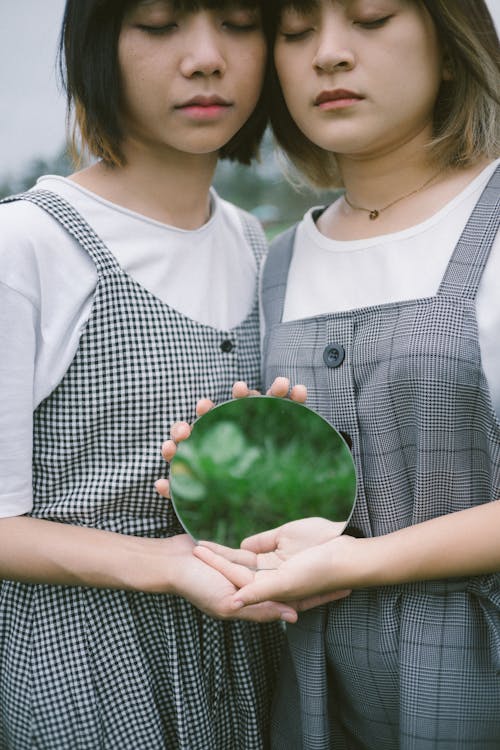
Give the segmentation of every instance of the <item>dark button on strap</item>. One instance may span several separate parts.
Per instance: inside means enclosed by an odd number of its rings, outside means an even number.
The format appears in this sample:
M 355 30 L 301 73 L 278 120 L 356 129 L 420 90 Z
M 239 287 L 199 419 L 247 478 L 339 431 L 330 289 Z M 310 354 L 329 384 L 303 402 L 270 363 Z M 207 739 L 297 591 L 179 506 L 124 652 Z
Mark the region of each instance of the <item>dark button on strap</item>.
M 345 358 L 345 351 L 342 345 L 336 343 L 332 343 L 325 348 L 323 354 L 323 359 L 328 368 L 335 368 L 340 366 L 343 362 Z
M 228 339 L 225 340 L 224 339 L 220 345 L 220 348 L 223 353 L 229 353 L 233 351 L 234 349 L 234 345 L 232 341 Z

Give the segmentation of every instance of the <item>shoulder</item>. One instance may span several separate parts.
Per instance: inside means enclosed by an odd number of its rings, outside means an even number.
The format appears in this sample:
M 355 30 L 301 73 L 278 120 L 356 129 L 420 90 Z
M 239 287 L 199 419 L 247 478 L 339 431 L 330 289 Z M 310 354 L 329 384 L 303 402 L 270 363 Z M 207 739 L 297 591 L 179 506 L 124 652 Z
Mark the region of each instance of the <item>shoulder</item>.
M 302 222 L 297 222 L 283 231 L 274 238 L 269 246 L 269 252 L 266 259 L 265 270 L 265 276 L 269 277 L 284 266 L 288 267 L 291 261 L 296 237 Z
M 80 247 L 76 241 L 72 239 L 55 218 L 42 208 L 24 199 L 22 194 L 10 202 L 0 204 L 0 282 L 30 299 L 34 305 L 38 303 L 44 286 L 53 278 L 68 278 L 75 273 L 91 271 L 87 254 Z

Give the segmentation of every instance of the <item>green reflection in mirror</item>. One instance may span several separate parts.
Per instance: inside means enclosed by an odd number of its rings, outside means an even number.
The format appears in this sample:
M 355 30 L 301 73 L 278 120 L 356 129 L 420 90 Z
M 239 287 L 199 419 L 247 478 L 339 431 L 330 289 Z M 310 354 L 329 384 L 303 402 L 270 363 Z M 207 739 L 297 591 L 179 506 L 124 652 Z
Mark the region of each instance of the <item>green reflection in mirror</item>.
M 170 483 L 172 502 L 181 523 L 194 539 L 206 539 L 237 548 L 245 537 L 303 517 L 320 516 L 345 525 L 351 515 L 356 495 L 356 476 L 351 453 L 343 438 L 328 422 L 304 405 L 286 399 L 258 396 L 226 402 L 216 407 L 194 423 L 190 439 L 179 444 L 177 453 L 171 464 Z

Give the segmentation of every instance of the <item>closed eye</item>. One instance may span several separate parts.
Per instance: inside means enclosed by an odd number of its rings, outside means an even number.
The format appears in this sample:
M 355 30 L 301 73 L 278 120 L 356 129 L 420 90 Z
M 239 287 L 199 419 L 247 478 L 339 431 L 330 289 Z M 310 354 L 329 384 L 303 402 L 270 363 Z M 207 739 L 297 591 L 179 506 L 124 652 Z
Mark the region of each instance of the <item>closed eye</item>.
M 312 32 L 312 28 L 310 28 L 299 31 L 280 31 L 281 36 L 286 42 L 290 42 L 299 41 L 305 39 L 310 32 Z
M 148 34 L 155 35 L 161 35 L 166 34 L 172 31 L 177 28 L 177 23 L 169 23 L 164 25 L 159 26 L 155 26 L 142 24 L 138 24 L 137 28 L 143 31 Z
M 380 28 L 386 24 L 393 16 L 389 15 L 384 17 L 371 20 L 361 21 L 353 21 L 354 25 L 361 27 L 363 29 L 371 30 Z

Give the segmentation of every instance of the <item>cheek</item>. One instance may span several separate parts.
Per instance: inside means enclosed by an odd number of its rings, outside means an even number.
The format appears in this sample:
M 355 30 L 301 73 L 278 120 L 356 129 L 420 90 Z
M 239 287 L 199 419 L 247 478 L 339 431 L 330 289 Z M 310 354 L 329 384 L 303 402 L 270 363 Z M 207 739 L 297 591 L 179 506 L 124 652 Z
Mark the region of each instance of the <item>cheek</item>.
M 259 99 L 264 81 L 267 57 L 266 44 L 263 42 L 245 48 L 245 49 L 238 48 L 233 59 L 233 80 L 236 90 L 247 99 L 249 105 L 252 109 Z
M 306 97 L 306 90 L 301 81 L 301 71 L 305 70 L 305 64 L 301 64 L 296 57 L 294 58 L 289 51 L 284 51 L 278 46 L 275 51 L 274 60 L 280 86 L 286 103 L 293 117 L 296 110 L 300 109 L 301 103 Z

